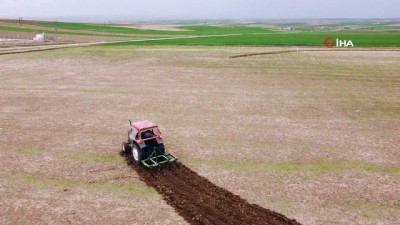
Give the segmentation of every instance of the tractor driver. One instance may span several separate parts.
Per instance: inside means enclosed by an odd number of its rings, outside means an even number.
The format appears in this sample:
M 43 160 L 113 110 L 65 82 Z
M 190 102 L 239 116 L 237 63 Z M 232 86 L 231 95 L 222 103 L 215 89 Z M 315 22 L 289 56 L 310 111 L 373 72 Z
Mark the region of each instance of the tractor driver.
M 142 139 L 145 139 L 150 138 L 154 136 L 154 133 L 150 130 L 148 130 L 142 133 Z

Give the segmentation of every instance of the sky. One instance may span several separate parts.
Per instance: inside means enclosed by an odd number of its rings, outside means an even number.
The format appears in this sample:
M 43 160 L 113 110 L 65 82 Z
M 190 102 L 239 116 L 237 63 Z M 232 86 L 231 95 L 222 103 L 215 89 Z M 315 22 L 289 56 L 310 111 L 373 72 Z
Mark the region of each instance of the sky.
M 400 0 L 198 0 L 120 0 L 65 0 L 61 1 L 53 0 L 0 0 L 0 18 L 69 18 L 73 17 L 86 18 L 91 18 L 96 17 L 111 20 L 121 19 L 146 20 L 192 20 L 235 19 L 241 20 L 256 19 L 296 19 L 329 18 L 400 18 Z

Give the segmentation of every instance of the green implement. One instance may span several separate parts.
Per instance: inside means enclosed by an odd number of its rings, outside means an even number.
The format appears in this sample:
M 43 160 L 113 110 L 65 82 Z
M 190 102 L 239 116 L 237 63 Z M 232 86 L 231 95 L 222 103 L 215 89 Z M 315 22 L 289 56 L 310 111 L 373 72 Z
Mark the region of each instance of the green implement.
M 169 153 L 161 154 L 156 154 L 161 151 L 159 149 L 155 147 L 154 150 L 148 158 L 141 161 L 141 162 L 145 167 L 149 168 L 153 168 L 159 166 L 163 164 L 170 163 L 177 160 L 177 157 Z

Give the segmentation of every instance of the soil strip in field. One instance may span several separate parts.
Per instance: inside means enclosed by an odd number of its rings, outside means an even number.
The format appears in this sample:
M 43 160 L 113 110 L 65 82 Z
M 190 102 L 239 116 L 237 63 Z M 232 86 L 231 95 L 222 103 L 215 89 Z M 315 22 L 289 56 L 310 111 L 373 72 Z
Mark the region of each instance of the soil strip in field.
M 305 52 L 328 51 L 332 52 L 333 51 L 339 52 L 339 51 L 343 52 L 344 51 L 356 51 L 354 52 L 361 51 L 381 51 L 385 52 L 390 51 L 400 51 L 399 49 L 388 49 L 368 48 L 342 48 L 337 49 L 319 48 L 313 48 L 315 49 L 307 48 L 308 49 L 302 48 L 296 48 L 298 49 L 287 50 L 283 50 L 264 52 L 252 53 L 236 55 L 231 56 L 228 58 L 238 58 L 255 56 L 266 55 L 280 54 L 284 53 L 301 52 Z
M 131 155 L 121 152 L 121 155 L 125 157 L 127 164 L 137 172 L 141 180 L 145 182 L 148 186 L 153 187 L 158 193 L 162 195 L 164 200 L 178 212 L 185 220 L 191 224 L 243 224 L 296 225 L 300 224 L 296 220 L 290 219 L 281 214 L 261 207 L 257 205 L 248 203 L 247 201 L 223 188 L 217 186 L 179 162 L 158 168 L 148 169 L 137 165 L 133 160 Z

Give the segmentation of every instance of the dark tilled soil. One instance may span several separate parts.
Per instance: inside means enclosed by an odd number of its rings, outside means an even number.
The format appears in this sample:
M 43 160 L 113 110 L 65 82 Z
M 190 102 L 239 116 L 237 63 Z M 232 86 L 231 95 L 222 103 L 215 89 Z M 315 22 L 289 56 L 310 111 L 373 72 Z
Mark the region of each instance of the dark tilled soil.
M 130 154 L 126 154 L 120 153 L 125 157 L 127 162 L 138 174 L 141 180 L 150 186 L 156 189 L 158 193 L 162 195 L 166 202 L 176 210 L 185 220 L 191 224 L 254 224 L 267 225 L 265 224 L 276 225 L 296 225 L 301 224 L 296 221 L 288 218 L 281 214 L 261 207 L 257 205 L 248 203 L 247 201 L 223 188 L 217 186 L 179 162 L 160 168 L 152 169 L 148 169 L 137 165 L 133 160 Z

